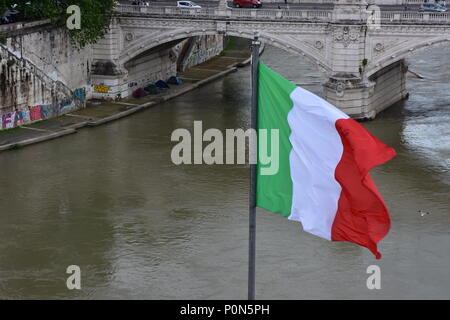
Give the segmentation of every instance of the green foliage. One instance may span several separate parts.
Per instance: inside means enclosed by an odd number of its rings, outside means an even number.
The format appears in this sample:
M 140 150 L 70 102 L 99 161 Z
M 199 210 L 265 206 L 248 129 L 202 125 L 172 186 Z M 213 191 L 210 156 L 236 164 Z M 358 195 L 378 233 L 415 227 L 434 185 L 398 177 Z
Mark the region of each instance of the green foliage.
M 17 4 L 17 10 L 23 13 L 27 19 L 50 19 L 53 24 L 64 26 L 70 15 L 67 12 L 67 8 L 71 5 L 76 5 L 80 7 L 81 15 L 81 29 L 77 30 L 68 30 L 70 34 L 74 44 L 81 48 L 89 44 L 95 43 L 99 38 L 103 37 L 108 30 L 111 18 L 114 12 L 114 6 L 118 0 L 0 0 L 0 12 L 2 13 L 13 4 Z

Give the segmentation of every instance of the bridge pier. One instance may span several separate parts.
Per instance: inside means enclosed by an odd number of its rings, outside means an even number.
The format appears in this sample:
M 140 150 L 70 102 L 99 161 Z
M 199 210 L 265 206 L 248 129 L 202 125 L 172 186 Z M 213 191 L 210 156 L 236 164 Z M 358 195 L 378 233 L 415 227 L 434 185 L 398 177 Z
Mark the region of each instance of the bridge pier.
M 358 119 L 374 119 L 377 114 L 399 101 L 407 98 L 408 94 L 405 84 L 406 78 L 407 66 L 404 60 L 400 60 L 384 68 L 367 78 L 363 78 L 347 73 L 340 73 L 333 76 L 324 84 L 324 93 L 325 99 L 353 118 Z
M 122 68 L 117 67 L 115 63 L 109 60 L 97 60 L 93 65 L 91 77 L 91 83 L 93 87 L 93 92 L 92 94 L 93 98 L 102 99 L 110 99 L 123 98 L 127 96 L 126 93 L 128 89 L 128 82 L 127 71 Z
M 92 98 L 107 99 L 113 99 L 124 96 L 121 94 L 127 90 L 127 72 L 118 61 L 118 56 L 121 50 L 121 45 L 123 41 L 123 34 L 117 18 L 113 18 L 111 22 L 110 28 L 104 38 L 100 39 L 97 43 L 93 45 L 92 50 L 94 59 L 93 59 L 91 75 L 91 84 L 93 88 Z
M 332 42 L 330 57 L 332 71 L 328 81 L 324 85 L 324 98 L 350 116 L 356 119 L 374 119 L 377 114 L 395 103 L 407 97 L 408 94 L 405 87 L 405 75 L 407 68 L 404 60 L 397 61 L 379 70 L 372 74 L 368 73 L 375 57 L 374 52 L 377 53 L 385 49 L 381 42 L 372 42 L 369 35 L 375 33 L 381 28 L 378 21 L 370 21 L 371 11 L 366 10 L 367 2 L 363 0 L 336 0 L 332 16 L 331 32 Z

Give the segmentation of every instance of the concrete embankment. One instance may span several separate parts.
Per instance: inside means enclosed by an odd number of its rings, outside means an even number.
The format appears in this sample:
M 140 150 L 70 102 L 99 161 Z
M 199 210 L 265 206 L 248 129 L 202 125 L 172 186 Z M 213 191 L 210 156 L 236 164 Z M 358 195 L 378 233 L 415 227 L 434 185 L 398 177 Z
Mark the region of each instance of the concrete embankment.
M 250 63 L 250 53 L 248 43 L 244 44 L 241 40 L 226 48 L 222 54 L 177 75 L 184 80 L 183 84 L 177 86 L 173 85 L 168 89 L 156 95 L 149 95 L 138 99 L 134 98 L 130 98 L 119 101 L 103 102 L 105 101 L 91 101 L 87 102 L 87 107 L 59 117 L 42 121 L 12 129 L 0 132 L 0 151 L 20 148 L 28 145 L 53 139 L 75 133 L 81 128 L 97 126 L 125 117 L 179 96 L 222 77 L 232 72 L 236 71 L 238 67 L 241 67 Z

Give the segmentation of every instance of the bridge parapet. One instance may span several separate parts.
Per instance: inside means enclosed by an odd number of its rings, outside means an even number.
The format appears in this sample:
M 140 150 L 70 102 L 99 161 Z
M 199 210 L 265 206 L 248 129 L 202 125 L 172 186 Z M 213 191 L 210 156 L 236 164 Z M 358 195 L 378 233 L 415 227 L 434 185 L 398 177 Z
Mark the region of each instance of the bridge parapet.
M 4 37 L 7 38 L 15 36 L 34 32 L 46 29 L 46 28 L 53 27 L 50 19 L 45 19 L 47 20 L 43 20 L 24 22 L 20 22 L 0 25 L 0 37 Z
M 118 5 L 116 9 L 118 13 L 123 15 L 154 16 L 169 18 L 192 18 L 218 20 L 228 19 L 239 20 L 264 20 L 271 19 L 275 20 L 279 19 L 303 22 L 308 21 L 314 22 L 317 21 L 331 21 L 332 10 L 296 10 L 274 9 L 240 9 L 230 8 L 226 9 L 214 8 L 188 9 L 175 7 L 159 6 L 146 6 L 124 5 Z
M 450 24 L 450 13 L 444 12 L 446 13 L 421 12 L 415 12 L 407 11 L 403 12 L 389 11 L 381 11 L 381 23 L 390 23 L 388 24 L 397 23 L 409 23 L 438 24 Z
M 226 19 L 241 20 L 277 20 L 301 22 L 330 22 L 339 20 L 339 16 L 333 16 L 333 10 L 322 10 L 270 9 L 245 9 L 229 8 L 225 9 L 208 7 L 199 9 L 189 9 L 166 6 L 147 6 L 125 5 L 117 5 L 116 12 L 121 15 L 128 15 L 148 17 L 154 16 L 168 18 L 180 18 L 201 19 L 222 20 Z M 380 22 L 392 24 L 404 23 L 427 24 L 450 24 L 450 13 L 417 12 L 407 11 L 381 11 L 380 16 Z M 369 11 L 362 9 L 357 22 L 365 22 L 371 13 L 369 6 Z

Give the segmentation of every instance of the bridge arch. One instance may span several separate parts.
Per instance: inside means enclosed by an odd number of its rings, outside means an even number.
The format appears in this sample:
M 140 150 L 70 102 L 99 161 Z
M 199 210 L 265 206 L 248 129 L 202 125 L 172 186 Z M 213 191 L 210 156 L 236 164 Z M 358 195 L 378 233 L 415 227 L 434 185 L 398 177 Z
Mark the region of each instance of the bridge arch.
M 430 39 L 425 38 L 408 43 L 396 49 L 391 50 L 387 50 L 386 54 L 384 54 L 376 59 L 370 62 L 366 70 L 366 78 L 371 76 L 382 69 L 402 60 L 415 53 L 419 52 L 428 48 L 440 46 L 445 45 L 450 43 L 450 38 L 447 34 L 447 36 L 443 36 L 437 37 Z
M 198 36 L 213 35 L 222 34 L 226 36 L 232 36 L 250 39 L 254 38 L 255 34 L 253 30 L 244 31 L 238 30 L 228 30 L 223 32 L 219 32 L 215 29 L 199 29 L 191 28 L 183 31 L 177 30 L 172 30 L 161 33 L 155 36 L 153 33 L 148 35 L 143 36 L 136 40 L 129 46 L 123 50 L 119 56 L 118 62 L 120 66 L 124 66 L 129 61 L 147 51 L 160 45 L 174 41 L 188 38 Z M 266 44 L 271 45 L 293 54 L 304 57 L 314 65 L 322 72 L 328 75 L 332 74 L 332 70 L 328 63 L 319 58 L 312 50 L 305 45 L 297 43 L 292 45 L 288 40 L 263 32 L 259 32 L 258 35 L 259 39 Z

